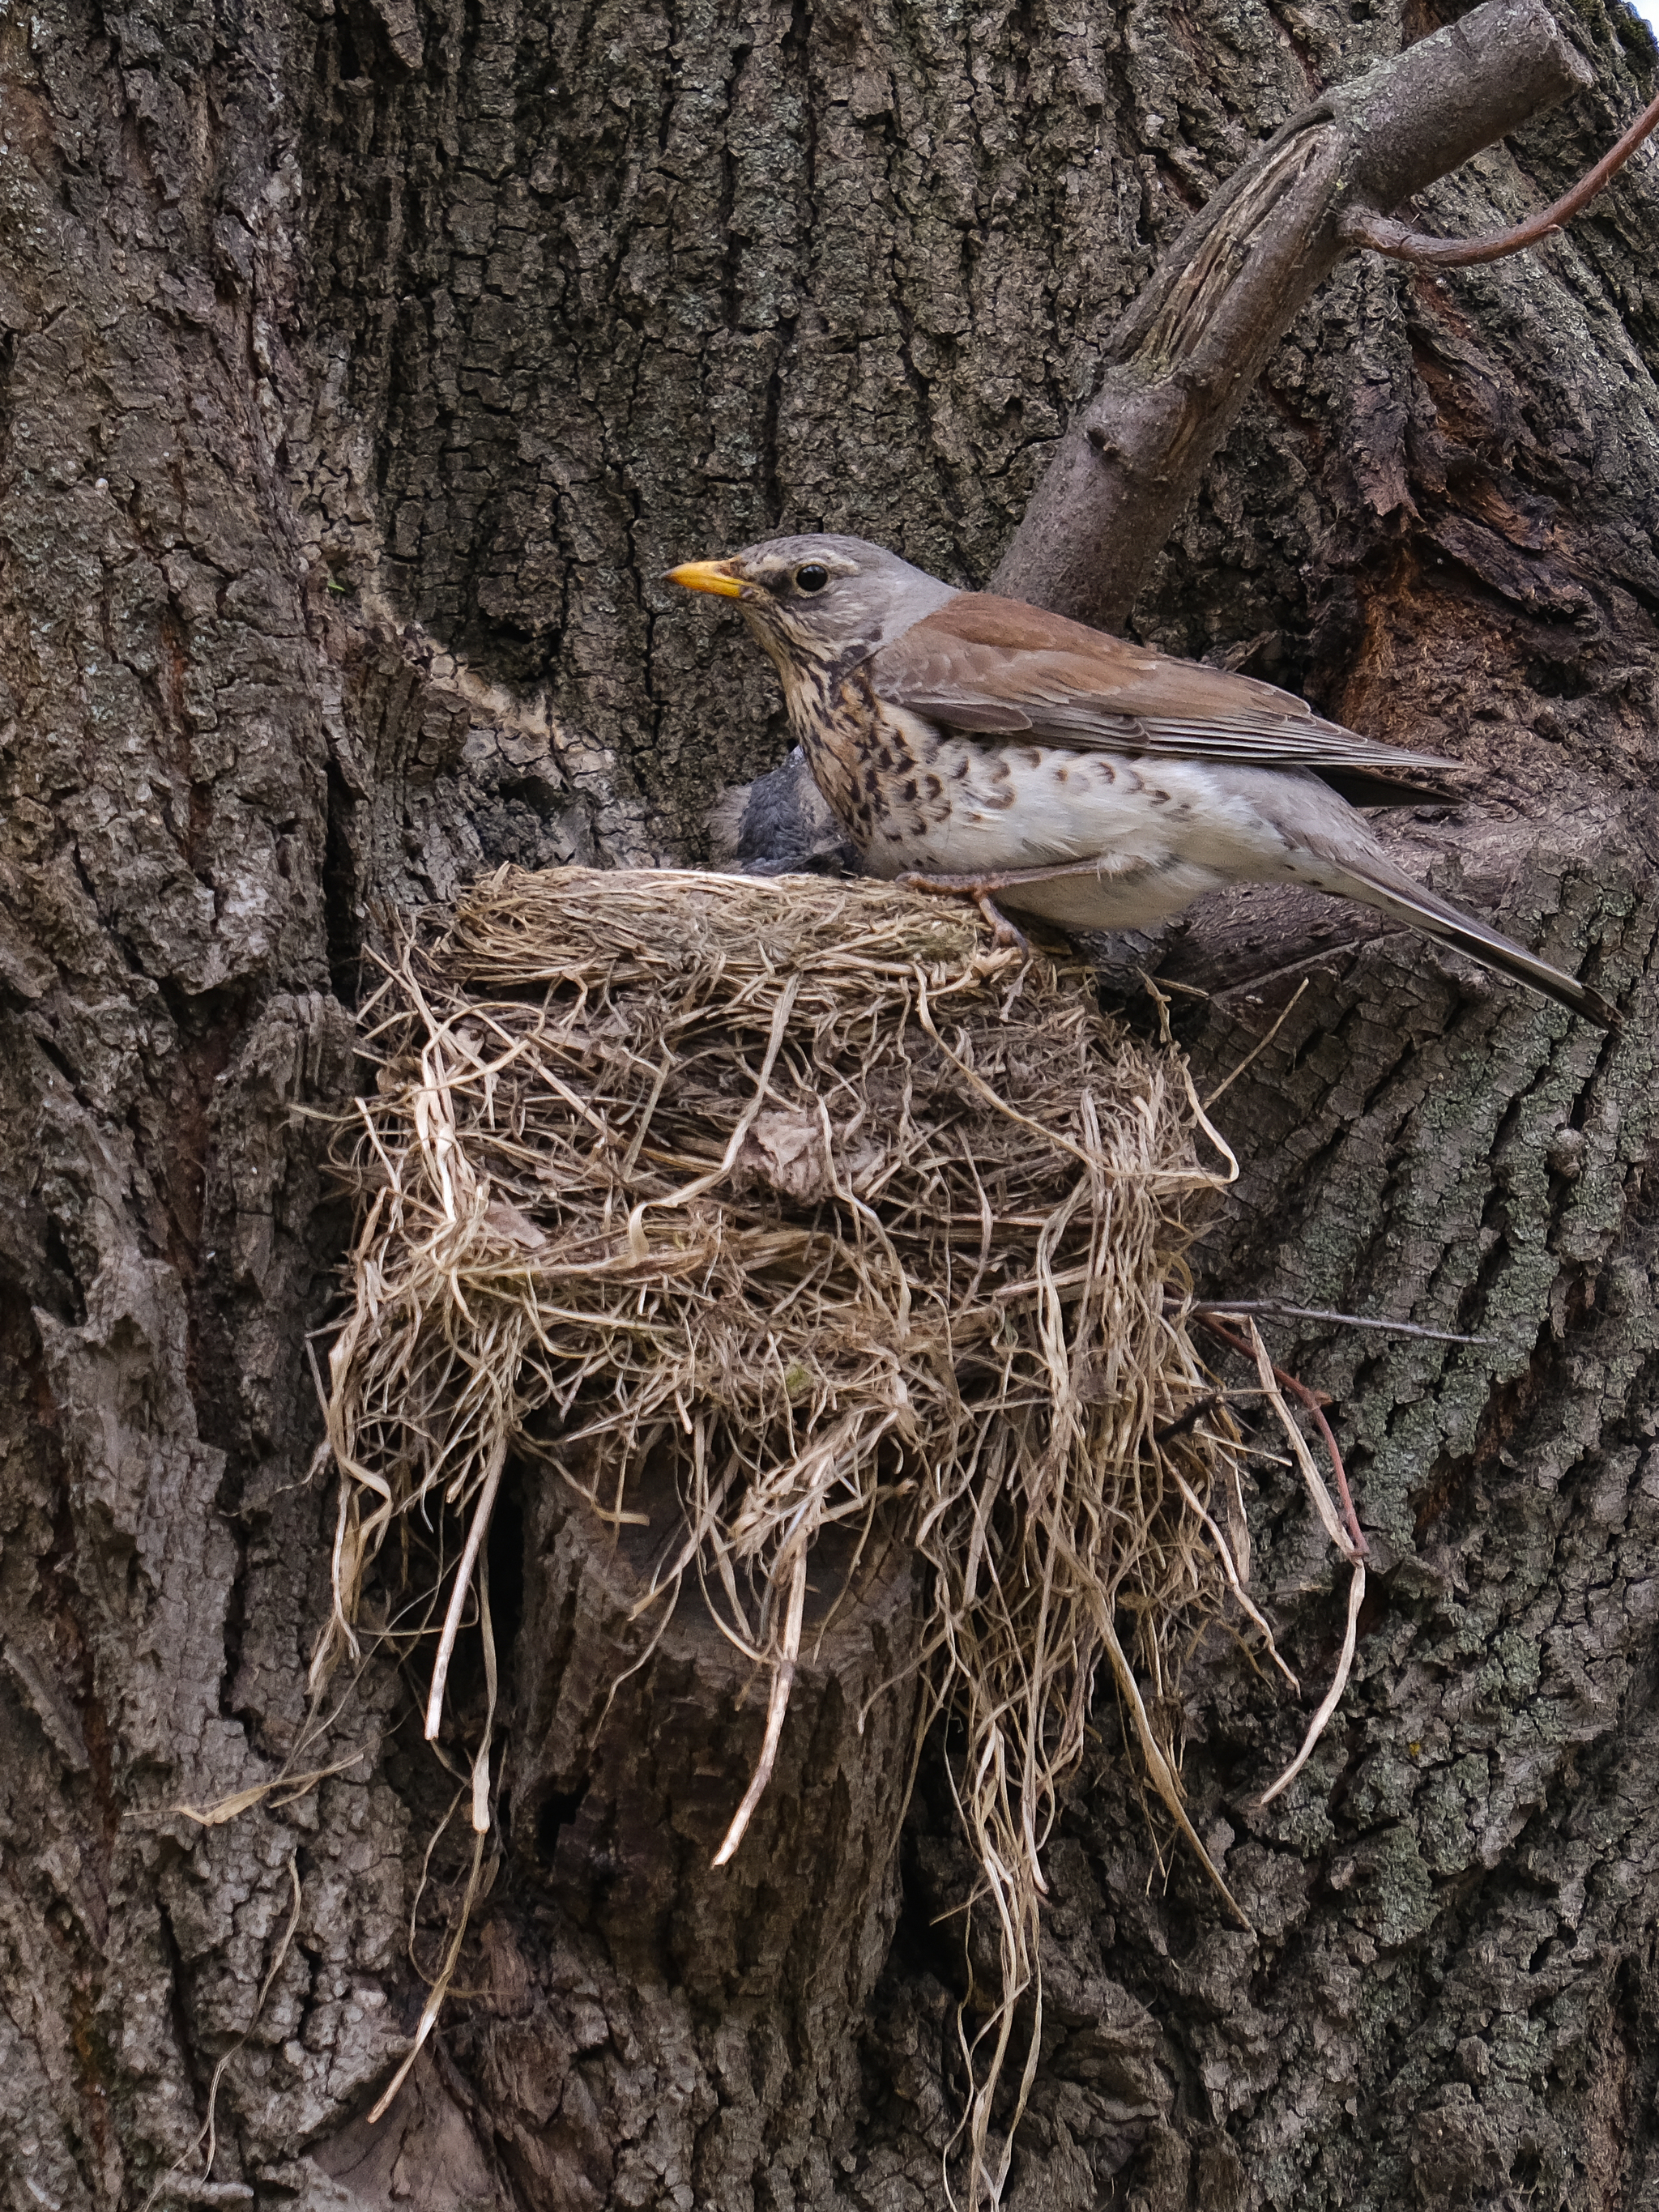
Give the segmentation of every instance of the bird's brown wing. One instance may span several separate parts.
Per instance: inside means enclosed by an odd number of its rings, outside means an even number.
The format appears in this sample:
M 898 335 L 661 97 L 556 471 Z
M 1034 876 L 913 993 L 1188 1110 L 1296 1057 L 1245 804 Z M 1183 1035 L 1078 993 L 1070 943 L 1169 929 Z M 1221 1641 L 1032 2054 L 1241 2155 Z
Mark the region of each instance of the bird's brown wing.
M 878 697 L 945 726 L 970 734 L 1018 736 L 1085 750 L 1181 757 L 1265 767 L 1304 767 L 1320 772 L 1455 768 L 1456 761 L 1388 746 L 1317 718 L 1304 701 L 1265 683 L 1158 653 L 1026 605 L 987 594 L 963 593 L 917 623 L 874 655 L 866 666 Z

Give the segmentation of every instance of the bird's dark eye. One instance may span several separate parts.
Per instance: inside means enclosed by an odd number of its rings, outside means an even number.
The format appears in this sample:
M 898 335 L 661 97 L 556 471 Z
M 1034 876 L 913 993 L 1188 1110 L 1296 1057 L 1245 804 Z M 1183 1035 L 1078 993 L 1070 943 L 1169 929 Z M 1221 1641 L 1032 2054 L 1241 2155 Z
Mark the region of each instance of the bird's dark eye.
M 794 580 L 797 589 L 804 593 L 815 594 L 825 588 L 830 580 L 828 568 L 819 563 L 811 562 L 801 565 L 794 573 Z

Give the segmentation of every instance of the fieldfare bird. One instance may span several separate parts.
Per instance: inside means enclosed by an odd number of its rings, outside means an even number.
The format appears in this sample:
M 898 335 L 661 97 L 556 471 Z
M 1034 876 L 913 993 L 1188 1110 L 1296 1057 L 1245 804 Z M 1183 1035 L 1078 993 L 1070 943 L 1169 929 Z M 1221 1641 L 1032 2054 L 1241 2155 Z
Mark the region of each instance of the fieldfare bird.
M 1263 682 L 1167 656 L 1021 602 L 951 588 L 880 547 L 848 537 L 824 534 L 779 538 L 670 571 L 669 581 L 733 599 L 781 678 L 791 726 L 823 796 L 874 876 L 975 898 L 996 922 L 1000 904 L 1069 929 L 1111 930 L 1148 927 L 1220 886 L 1243 881 L 1297 884 L 1360 902 L 1529 985 L 1603 1025 L 1617 1017 L 1600 994 L 1421 885 L 1395 866 L 1352 805 L 1421 801 L 1425 791 L 1395 781 L 1401 770 L 1456 768 L 1456 762 L 1380 744 L 1316 716 L 1304 702 Z

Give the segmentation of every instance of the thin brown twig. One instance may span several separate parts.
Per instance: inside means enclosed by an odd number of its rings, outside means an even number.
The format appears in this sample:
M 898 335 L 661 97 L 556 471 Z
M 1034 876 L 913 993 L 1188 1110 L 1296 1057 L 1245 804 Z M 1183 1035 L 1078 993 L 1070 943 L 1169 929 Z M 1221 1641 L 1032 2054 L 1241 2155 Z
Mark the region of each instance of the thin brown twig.
M 1423 233 L 1370 209 L 1352 209 L 1341 226 L 1348 243 L 1418 265 L 1448 268 L 1472 266 L 1498 261 L 1540 243 L 1578 214 L 1608 183 L 1659 124 L 1659 96 L 1656 98 L 1613 147 L 1577 184 L 1546 210 L 1510 230 L 1484 238 L 1446 239 Z

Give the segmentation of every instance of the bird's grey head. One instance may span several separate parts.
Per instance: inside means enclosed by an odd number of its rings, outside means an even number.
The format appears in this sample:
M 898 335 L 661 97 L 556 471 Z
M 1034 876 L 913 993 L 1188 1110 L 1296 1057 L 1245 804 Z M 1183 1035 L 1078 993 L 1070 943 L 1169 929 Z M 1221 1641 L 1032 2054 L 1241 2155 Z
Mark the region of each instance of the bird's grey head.
M 726 559 L 690 562 L 669 572 L 668 580 L 737 599 L 752 632 L 777 665 L 787 684 L 809 665 L 846 672 L 957 594 L 956 591 L 884 549 L 855 538 L 821 533 L 771 539 L 744 549 Z

